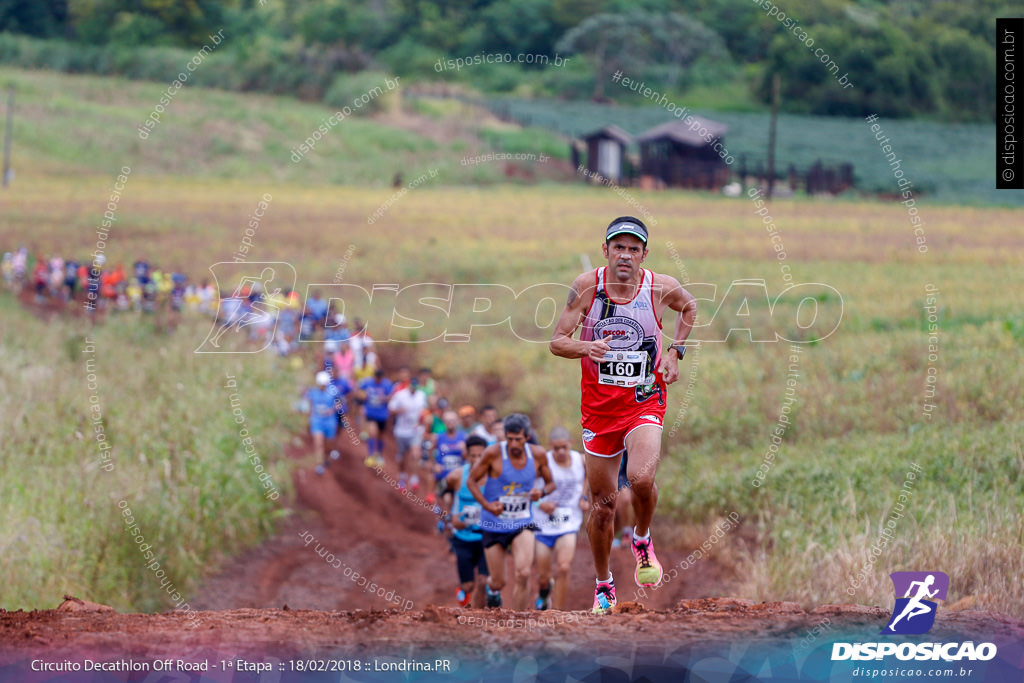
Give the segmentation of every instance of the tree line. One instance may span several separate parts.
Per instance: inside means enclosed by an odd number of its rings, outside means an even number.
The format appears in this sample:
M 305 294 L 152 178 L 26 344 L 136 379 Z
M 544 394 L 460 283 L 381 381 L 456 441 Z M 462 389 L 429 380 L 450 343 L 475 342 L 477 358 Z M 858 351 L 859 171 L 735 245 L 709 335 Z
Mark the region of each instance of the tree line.
M 14 65 L 162 80 L 172 76 L 175 61 L 208 43 L 207 36 L 222 29 L 227 41 L 193 82 L 218 87 L 293 95 L 305 99 L 333 100 L 352 91 L 353 75 L 368 71 L 402 76 L 406 82 L 455 81 L 486 92 L 628 102 L 630 95 L 609 84 L 609 75 L 621 69 L 657 88 L 684 96 L 691 88 L 738 84 L 755 105 L 769 103 L 773 73 L 781 74 L 783 111 L 826 115 L 912 117 L 957 121 L 993 120 L 995 108 L 995 17 L 1014 16 L 1012 4 L 998 0 L 858 0 L 527 0 L 187 0 L 0 0 L 0 61 Z M 449 59 L 497 54 L 532 55 L 531 61 L 475 59 L 475 67 L 454 71 L 437 67 Z M 849 76 L 854 85 L 843 88 L 821 59 L 822 54 Z M 555 57 L 573 57 L 564 68 L 552 68 Z

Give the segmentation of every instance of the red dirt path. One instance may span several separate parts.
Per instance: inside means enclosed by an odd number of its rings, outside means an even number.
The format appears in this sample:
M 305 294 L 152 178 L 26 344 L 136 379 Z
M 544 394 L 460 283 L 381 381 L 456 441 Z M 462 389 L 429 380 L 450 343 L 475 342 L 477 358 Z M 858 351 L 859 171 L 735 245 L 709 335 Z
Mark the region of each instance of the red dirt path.
M 331 610 L 386 609 L 413 601 L 417 609 L 429 604 L 453 607 L 457 578 L 454 556 L 434 528 L 437 518 L 421 498 L 403 496 L 396 490 L 393 466 L 380 475 L 362 464 L 363 448 L 355 442 L 355 435 L 342 431 L 339 438 L 342 457 L 328 468 L 329 476 L 318 477 L 309 467 L 297 468 L 293 476 L 298 499 L 298 513 L 271 541 L 231 562 L 220 574 L 210 580 L 191 604 L 198 609 L 227 609 L 241 607 L 282 607 Z M 709 560 L 684 573 L 683 578 L 649 593 L 645 602 L 649 608 L 668 608 L 684 597 L 703 597 L 715 594 L 732 571 Z M 591 553 L 584 533 L 574 560 L 569 609 L 588 609 L 593 601 Z M 612 570 L 618 578 L 619 601 L 636 599 L 631 552 L 625 548 L 613 551 Z M 391 603 L 361 587 L 350 578 L 353 572 L 369 577 L 387 592 L 393 590 L 402 600 Z M 690 550 L 659 547 L 659 557 L 666 568 L 683 561 Z M 290 457 L 304 457 L 308 445 L 288 447 Z M 511 605 L 511 585 L 504 590 L 505 605 Z M 332 566 L 324 547 L 337 558 Z M 319 543 L 326 560 L 314 551 Z
M 367 666 L 384 661 L 443 659 L 456 669 L 458 680 L 497 679 L 596 680 L 629 679 L 679 680 L 681 671 L 690 671 L 690 680 L 728 680 L 727 673 L 756 674 L 769 662 L 773 672 L 816 672 L 817 680 L 830 680 L 834 667 L 846 680 L 853 663 L 828 662 L 830 641 L 875 641 L 889 614 L 884 608 L 829 604 L 808 612 L 795 603 L 761 603 L 712 595 L 728 593 L 734 570 L 710 557 L 641 600 L 632 583 L 632 554 L 627 550 L 613 551 L 612 568 L 618 580 L 619 605 L 611 616 L 593 617 L 587 610 L 592 601 L 592 565 L 585 534 L 581 537 L 573 567 L 569 611 L 468 610 L 455 607 L 456 563 L 434 528 L 436 518 L 420 500 L 402 497 L 386 479 L 362 465 L 362 450 L 349 433 L 341 432 L 341 459 L 331 465 L 328 476 L 317 477 L 310 467 L 295 467 L 295 513 L 271 540 L 230 562 L 189 601 L 200 610 L 196 629 L 181 611 L 152 615 L 89 610 L 89 605 L 70 602 L 59 609 L 0 612 L 0 680 L 94 680 L 91 674 L 30 673 L 32 658 L 49 662 L 134 660 L 148 663 L 167 658 L 212 664 L 202 680 L 256 680 L 234 669 L 236 657 L 276 667 L 265 680 L 306 680 L 287 660 L 346 657 Z M 989 613 L 943 609 L 927 639 L 1000 642 L 1000 656 L 971 680 L 1024 680 L 1024 622 Z M 673 547 L 670 540 L 657 550 L 665 568 L 677 566 L 693 548 Z M 366 590 L 354 581 L 349 568 L 384 588 L 384 598 Z M 103 680 L 157 680 L 151 667 L 148 672 L 124 673 Z M 309 439 L 285 449 L 290 458 L 305 458 Z M 327 674 L 321 680 L 365 680 L 368 675 Z M 392 672 L 374 680 L 406 680 L 406 674 Z M 172 680 L 200 680 L 178 670 Z M 217 670 L 221 659 L 232 663 L 226 670 Z M 511 604 L 511 588 L 505 588 L 505 605 Z
M 675 679 L 682 670 L 758 671 L 768 659 L 774 668 L 853 666 L 828 661 L 829 639 L 876 640 L 889 615 L 885 609 L 850 605 L 821 607 L 810 612 L 793 603 L 761 603 L 731 598 L 706 598 L 724 585 L 732 570 L 707 559 L 638 603 L 631 581 L 631 554 L 626 550 L 613 552 L 613 570 L 619 578 L 619 605 L 611 616 L 595 617 L 585 610 L 592 600 L 590 555 L 584 539 L 577 551 L 570 597 L 572 611 L 465 610 L 454 606 L 455 561 L 434 529 L 435 516 L 424 507 L 398 494 L 385 479 L 363 465 L 358 446 L 349 438 L 341 457 L 322 478 L 305 468 L 296 468 L 297 513 L 271 541 L 235 560 L 209 581 L 191 604 L 200 610 L 196 629 L 181 612 L 153 615 L 92 611 L 71 603 L 61 610 L 0 612 L 0 681 L 24 679 L 33 658 L 50 662 L 131 660 L 151 663 L 162 658 L 214 664 L 203 680 L 256 680 L 235 669 L 238 659 L 275 666 L 272 680 L 306 680 L 309 673 L 292 670 L 295 659 L 359 659 L 366 667 L 394 661 L 445 661 L 462 673 L 458 679 L 582 680 L 592 673 L 618 667 L 626 678 Z M 973 680 L 1007 680 L 1005 670 L 1020 678 L 1024 623 L 988 613 L 941 611 L 930 638 L 1001 642 L 1000 670 L 984 670 Z M 334 565 L 324 547 L 346 566 L 398 595 L 381 597 L 366 591 Z M 666 547 L 658 551 L 667 568 L 683 560 L 689 549 Z M 146 672 L 124 673 L 111 680 L 149 680 Z M 197 680 L 198 674 L 178 671 L 175 680 Z M 387 672 L 374 680 L 399 680 L 400 673 Z M 305 452 L 306 444 L 289 449 L 293 458 Z M 31 674 L 34 680 L 55 680 L 52 674 Z M 300 535 L 309 532 L 315 540 L 307 546 Z M 324 673 L 328 680 L 338 680 L 341 673 Z M 219 661 L 234 662 L 221 672 Z M 326 559 L 314 552 L 318 543 Z

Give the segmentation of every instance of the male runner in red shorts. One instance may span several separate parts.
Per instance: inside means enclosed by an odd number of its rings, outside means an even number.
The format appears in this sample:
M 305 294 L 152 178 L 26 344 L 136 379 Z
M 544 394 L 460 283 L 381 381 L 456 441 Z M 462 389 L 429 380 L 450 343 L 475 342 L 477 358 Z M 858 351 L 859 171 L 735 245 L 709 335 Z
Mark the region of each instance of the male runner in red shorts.
M 586 464 L 594 505 L 587 527 L 597 574 L 594 613 L 608 612 L 615 604 L 614 584 L 608 563 L 613 537 L 618 472 L 623 451 L 628 450 L 627 476 L 632 485 L 635 520 L 632 547 L 637 562 L 635 580 L 638 586 L 656 586 L 663 576 L 649 533 L 657 498 L 655 478 L 666 406 L 666 386 L 678 379 L 678 363 L 696 318 L 696 300 L 675 278 L 641 268 L 647 256 L 648 229 L 640 220 L 627 216 L 614 219 L 607 229 L 603 253 L 609 264 L 579 275 L 571 286 L 567 303 L 558 320 L 549 346 L 554 355 L 581 359 L 582 421 Z M 667 307 L 679 313 L 672 340 L 662 354 L 662 315 Z M 579 341 L 572 336 L 582 326 Z

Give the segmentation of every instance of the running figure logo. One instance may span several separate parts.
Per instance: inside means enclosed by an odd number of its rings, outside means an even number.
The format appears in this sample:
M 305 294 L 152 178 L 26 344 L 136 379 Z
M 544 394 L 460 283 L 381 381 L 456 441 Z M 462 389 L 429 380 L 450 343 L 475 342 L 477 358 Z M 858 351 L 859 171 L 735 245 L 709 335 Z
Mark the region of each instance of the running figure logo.
M 946 600 L 950 578 L 943 572 L 914 572 L 908 571 L 890 573 L 897 597 L 894 606 L 891 620 L 881 633 L 912 635 L 925 633 L 933 627 L 938 604 L 931 599 Z
M 214 284 L 223 298 L 219 300 L 216 316 L 211 328 L 202 344 L 196 349 L 194 353 L 257 353 L 267 348 L 274 340 L 280 304 L 284 302 L 283 293 L 294 289 L 297 278 L 294 268 L 287 262 L 219 262 L 210 267 Z M 223 344 L 228 333 L 241 334 L 262 345 L 257 348 Z

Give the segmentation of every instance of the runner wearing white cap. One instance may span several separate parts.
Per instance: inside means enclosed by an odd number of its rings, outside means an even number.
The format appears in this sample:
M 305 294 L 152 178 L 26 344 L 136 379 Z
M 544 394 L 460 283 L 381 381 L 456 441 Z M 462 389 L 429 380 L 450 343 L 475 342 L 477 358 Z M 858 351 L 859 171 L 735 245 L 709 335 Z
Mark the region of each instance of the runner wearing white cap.
M 335 392 L 331 390 L 331 374 L 325 371 L 319 371 L 315 375 L 316 386 L 309 388 L 305 394 L 310 406 L 310 431 L 313 439 L 314 453 L 320 463 L 316 467 L 316 473 L 321 476 L 326 470 L 325 443 L 327 439 L 334 440 L 337 435 L 338 424 L 335 407 Z

